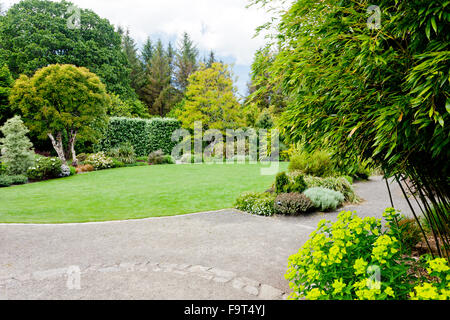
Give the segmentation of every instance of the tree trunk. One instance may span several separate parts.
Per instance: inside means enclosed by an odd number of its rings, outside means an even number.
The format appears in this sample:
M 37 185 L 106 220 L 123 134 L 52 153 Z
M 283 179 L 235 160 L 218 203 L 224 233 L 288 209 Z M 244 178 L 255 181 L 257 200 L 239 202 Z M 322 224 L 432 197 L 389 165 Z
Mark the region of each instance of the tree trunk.
M 69 146 L 72 156 L 72 166 L 76 167 L 78 165 L 78 161 L 76 156 L 75 145 L 77 133 L 77 130 L 70 130 L 69 137 Z
M 64 164 L 66 164 L 67 163 L 66 158 L 64 154 L 63 142 L 62 141 L 62 136 L 61 132 L 58 132 L 56 138 L 50 133 L 48 133 L 48 137 L 49 137 L 56 152 L 57 152 L 58 156 L 63 163 Z

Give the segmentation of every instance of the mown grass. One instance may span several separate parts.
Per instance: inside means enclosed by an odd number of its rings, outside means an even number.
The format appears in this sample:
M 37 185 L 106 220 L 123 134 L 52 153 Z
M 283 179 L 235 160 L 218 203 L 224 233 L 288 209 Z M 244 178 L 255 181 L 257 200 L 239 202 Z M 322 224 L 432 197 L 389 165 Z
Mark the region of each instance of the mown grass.
M 230 208 L 239 194 L 245 191 L 263 191 L 269 188 L 274 180 L 274 176 L 261 175 L 261 169 L 269 164 L 201 164 L 199 165 L 164 165 L 114 169 L 89 173 L 66 178 L 0 189 L 0 223 L 66 223 L 123 220 L 177 215 Z M 280 162 L 280 170 L 286 170 L 288 164 Z

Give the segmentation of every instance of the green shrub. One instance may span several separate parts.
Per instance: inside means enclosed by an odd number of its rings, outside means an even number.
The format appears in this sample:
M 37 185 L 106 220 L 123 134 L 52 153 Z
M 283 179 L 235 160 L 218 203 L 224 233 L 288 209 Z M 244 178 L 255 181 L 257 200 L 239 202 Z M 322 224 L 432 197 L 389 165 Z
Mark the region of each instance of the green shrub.
M 84 162 L 85 165 L 91 165 L 93 166 L 95 170 L 99 170 L 108 169 L 113 167 L 113 159 L 109 157 L 103 152 L 99 152 L 99 153 L 89 155 Z
M 361 163 L 358 163 L 356 170 L 353 175 L 356 179 L 361 180 L 368 180 L 373 173 L 373 171 L 367 166 Z
M 275 192 L 278 194 L 284 193 L 288 191 L 288 188 L 290 184 L 290 182 L 289 178 L 285 172 L 280 172 L 282 173 L 278 173 L 275 180 Z
M 107 153 L 108 156 L 116 159 L 120 162 L 124 163 L 125 164 L 132 164 L 136 162 L 136 155 L 134 149 L 134 148 L 130 142 L 126 142 L 119 144 L 117 147 L 110 150 Z
M 12 185 L 13 184 L 12 177 L 10 176 L 4 175 L 0 175 L 0 187 L 8 187 Z
M 37 156 L 34 165 L 28 169 L 27 174 L 30 180 L 40 181 L 43 180 L 58 178 L 62 175 L 62 162 L 59 158 L 49 157 L 45 157 Z
M 289 298 L 293 300 L 304 298 L 308 300 L 369 300 L 406 299 L 412 288 L 414 277 L 408 273 L 409 268 L 408 263 L 401 250 L 399 241 L 390 229 L 384 230 L 381 223 L 381 219 L 369 218 L 362 219 L 352 212 L 342 212 L 335 223 L 324 220 L 320 222 L 317 229 L 297 254 L 290 257 L 286 278 L 290 283 L 293 292 Z M 397 214 L 394 209 L 389 209 L 384 213 L 387 220 L 392 221 Z
M 354 179 L 350 176 L 343 176 L 343 178 L 344 178 L 348 181 L 350 185 L 353 185 L 354 183 Z
M 331 177 L 323 178 L 310 176 L 306 176 L 305 181 L 307 185 L 307 188 L 321 187 L 340 192 L 344 195 L 346 201 L 352 203 L 356 203 L 360 200 L 357 196 L 353 187 L 345 177 Z
M 125 163 L 122 162 L 114 158 L 112 158 L 112 168 L 121 168 L 126 166 Z
M 85 163 L 83 162 L 87 159 L 88 155 L 84 153 L 79 154 L 77 155 L 77 159 L 79 163 Z
M 12 179 L 12 184 L 15 185 L 19 185 L 26 184 L 28 181 L 28 177 L 24 175 L 14 175 L 9 177 Z
M 6 165 L 6 173 L 9 175 L 21 175 L 26 173 L 28 168 L 33 164 L 34 159 L 32 149 L 33 146 L 26 134 L 30 132 L 18 115 L 7 121 L 0 129 L 4 136 L 3 138 L 0 138 L 0 161 Z
M 1 162 L 0 163 L 0 175 L 6 174 L 6 165 Z
M 308 153 L 304 151 L 301 151 L 291 157 L 289 167 L 289 171 L 300 171 L 305 174 L 319 177 L 323 177 L 332 176 L 335 172 L 335 165 L 331 158 L 330 154 L 325 151 L 317 151 L 312 153 Z
M 177 120 L 169 118 L 161 118 L 143 119 L 135 118 L 111 117 L 109 121 L 104 137 L 96 147 L 96 149 L 106 151 L 116 148 L 120 143 L 129 142 L 133 147 L 137 156 L 145 156 L 157 150 L 161 150 L 167 154 L 170 154 L 177 143 L 172 141 L 172 133 L 176 130 L 180 128 L 180 124 Z
M 292 180 L 286 188 L 288 193 L 303 193 L 307 188 L 308 187 L 306 183 L 303 175 L 296 175 L 292 177 Z
M 76 175 L 76 168 L 72 166 L 69 166 L 70 170 L 70 176 L 72 176 Z
M 169 155 L 165 155 L 163 151 L 162 150 L 158 150 L 158 151 L 153 152 L 149 155 L 148 159 L 148 163 L 151 165 L 171 164 L 174 164 L 174 162 L 173 158 Z
M 314 206 L 310 199 L 304 195 L 299 193 L 285 193 L 277 196 L 274 203 L 274 209 L 276 214 L 286 215 L 293 216 L 301 215 L 301 214 L 309 212 Z
M 274 205 L 275 195 L 268 193 L 251 193 L 247 192 L 242 194 L 236 201 L 235 207 L 239 210 L 247 212 L 252 214 L 264 216 L 271 216 L 275 213 L 274 209 Z
M 303 194 L 311 200 L 315 208 L 320 209 L 318 210 L 325 211 L 334 210 L 343 203 L 345 199 L 342 193 L 332 190 L 320 187 L 312 188 L 305 191 Z

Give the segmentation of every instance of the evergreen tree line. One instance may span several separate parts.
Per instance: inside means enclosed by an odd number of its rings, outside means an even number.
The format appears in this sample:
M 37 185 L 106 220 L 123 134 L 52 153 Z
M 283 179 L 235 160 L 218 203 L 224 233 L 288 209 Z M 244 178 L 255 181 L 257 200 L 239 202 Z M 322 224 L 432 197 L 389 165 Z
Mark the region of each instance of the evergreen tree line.
M 200 69 L 200 61 L 209 69 L 216 60 L 215 54 L 212 50 L 207 57 L 203 58 L 203 62 L 199 58 L 199 51 L 194 43 L 188 34 L 184 32 L 183 37 L 176 48 L 170 43 L 165 47 L 161 39 L 154 42 L 148 37 L 142 49 L 138 50 L 135 40 L 131 37 L 128 28 L 126 31 L 119 27 L 118 31 L 121 35 L 122 39 L 122 47 L 129 63 L 131 86 L 147 108 L 150 115 L 166 116 L 183 98 L 188 84 L 188 79 L 190 75 Z

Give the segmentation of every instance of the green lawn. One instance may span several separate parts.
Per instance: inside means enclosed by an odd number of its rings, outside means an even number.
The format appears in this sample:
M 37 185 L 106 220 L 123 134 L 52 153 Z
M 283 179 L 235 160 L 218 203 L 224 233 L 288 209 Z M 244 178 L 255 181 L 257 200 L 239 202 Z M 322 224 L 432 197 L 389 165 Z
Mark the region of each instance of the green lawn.
M 263 191 L 269 188 L 274 180 L 274 176 L 262 176 L 259 170 L 269 164 L 203 164 L 201 165 L 175 165 L 153 166 L 114 169 L 84 174 L 66 178 L 0 189 L 0 223 L 63 223 L 120 220 L 179 215 L 183 214 L 229 208 L 233 206 L 235 200 L 240 193 L 246 191 Z M 280 163 L 280 170 L 287 169 L 287 163 Z

